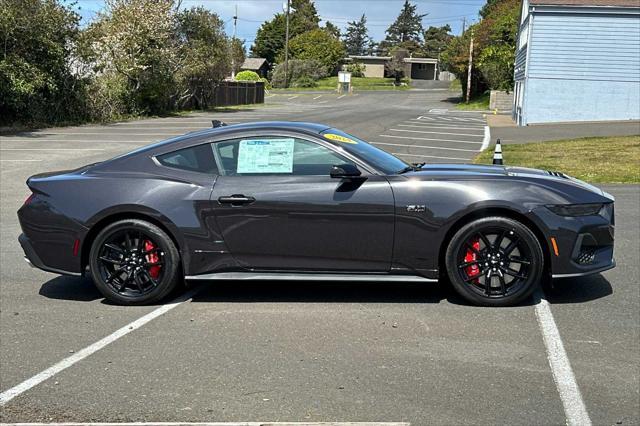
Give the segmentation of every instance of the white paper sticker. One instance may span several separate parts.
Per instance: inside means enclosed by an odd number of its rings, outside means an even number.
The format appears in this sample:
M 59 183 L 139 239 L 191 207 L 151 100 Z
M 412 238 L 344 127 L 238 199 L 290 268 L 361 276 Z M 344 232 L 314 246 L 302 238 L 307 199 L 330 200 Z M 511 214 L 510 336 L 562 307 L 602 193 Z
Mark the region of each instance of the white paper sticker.
M 293 167 L 294 138 L 287 138 L 285 139 L 252 139 L 240 141 L 237 166 L 237 173 L 241 174 L 246 173 L 292 173 Z

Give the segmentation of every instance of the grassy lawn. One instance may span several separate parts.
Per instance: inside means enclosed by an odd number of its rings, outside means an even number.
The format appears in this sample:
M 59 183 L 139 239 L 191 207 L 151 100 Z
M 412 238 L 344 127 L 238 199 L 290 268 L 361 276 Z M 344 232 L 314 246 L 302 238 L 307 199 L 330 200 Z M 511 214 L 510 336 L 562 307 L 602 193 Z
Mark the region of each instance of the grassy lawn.
M 502 144 L 505 165 L 519 166 L 559 171 L 582 180 L 594 183 L 640 183 L 640 135 L 619 137 L 598 137 L 568 140 L 509 145 Z M 486 150 L 475 158 L 474 163 L 492 163 L 493 150 Z
M 410 86 L 393 86 L 394 78 L 378 78 L 352 77 L 352 86 L 354 90 L 408 90 Z M 291 87 L 287 89 L 271 89 L 277 92 L 280 90 L 294 91 L 315 90 L 336 90 L 338 83 L 338 76 L 333 76 L 321 79 L 317 81 L 317 86 L 313 87 Z
M 459 110 L 467 110 L 471 111 L 478 110 L 489 110 L 489 105 L 490 97 L 489 93 L 486 93 L 473 98 L 468 102 L 461 102 L 456 104 L 455 108 Z

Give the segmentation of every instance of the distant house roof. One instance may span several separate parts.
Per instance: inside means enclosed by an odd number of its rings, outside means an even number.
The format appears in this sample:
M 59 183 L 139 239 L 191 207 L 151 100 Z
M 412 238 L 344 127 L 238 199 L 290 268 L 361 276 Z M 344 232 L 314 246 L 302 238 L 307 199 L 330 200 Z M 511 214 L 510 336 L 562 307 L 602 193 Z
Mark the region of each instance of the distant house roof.
M 598 7 L 640 7 L 640 0 L 530 0 L 530 5 L 538 5 L 561 6 L 575 6 Z
M 362 61 L 375 61 L 386 62 L 391 60 L 393 58 L 390 56 L 374 56 L 354 55 L 350 55 L 348 58 L 344 58 L 345 61 L 361 60 Z M 439 61 L 437 59 L 427 58 L 409 57 L 402 60 L 407 63 L 429 63 L 427 64 L 436 63 Z
M 411 63 L 419 63 L 434 64 L 438 62 L 438 60 L 437 59 L 427 58 L 409 57 L 411 58 L 406 58 L 405 57 L 404 62 Z
M 241 68 L 241 69 L 248 70 L 258 70 L 268 61 L 264 58 L 246 58 Z
M 359 55 L 349 55 L 348 58 L 344 58 L 347 59 L 363 60 L 378 61 L 387 61 L 391 60 L 391 56 L 379 56 Z

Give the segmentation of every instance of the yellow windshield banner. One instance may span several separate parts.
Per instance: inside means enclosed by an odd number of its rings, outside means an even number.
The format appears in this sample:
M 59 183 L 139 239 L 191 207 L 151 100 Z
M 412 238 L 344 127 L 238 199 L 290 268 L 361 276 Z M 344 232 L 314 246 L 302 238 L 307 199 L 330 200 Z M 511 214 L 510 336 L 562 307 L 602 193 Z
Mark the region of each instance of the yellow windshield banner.
M 339 142 L 353 144 L 357 144 L 358 142 L 354 140 L 347 137 L 336 134 L 329 133 L 327 134 L 323 134 L 324 137 L 331 140 Z

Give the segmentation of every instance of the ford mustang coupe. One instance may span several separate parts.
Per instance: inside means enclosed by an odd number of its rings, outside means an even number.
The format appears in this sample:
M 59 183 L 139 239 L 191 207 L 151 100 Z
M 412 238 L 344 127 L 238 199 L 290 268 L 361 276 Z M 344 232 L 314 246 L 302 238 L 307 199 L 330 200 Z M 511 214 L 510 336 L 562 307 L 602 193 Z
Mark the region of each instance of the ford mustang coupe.
M 494 306 L 512 305 L 528 297 L 545 276 L 570 277 L 595 273 L 613 268 L 614 198 L 601 190 L 558 172 L 500 166 L 468 165 L 412 165 L 353 136 L 325 125 L 294 122 L 262 122 L 218 127 L 166 140 L 106 161 L 70 171 L 46 173 L 30 177 L 26 182 L 32 193 L 18 212 L 23 233 L 18 239 L 30 264 L 45 271 L 73 275 L 90 274 L 99 290 L 109 300 L 123 304 L 155 303 L 166 297 L 182 280 L 300 280 L 310 280 L 432 282 L 447 278 L 459 294 L 473 304 Z

